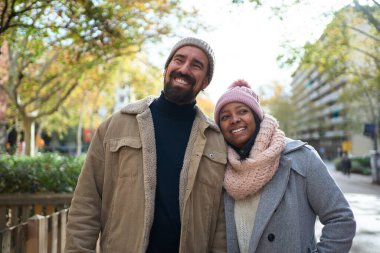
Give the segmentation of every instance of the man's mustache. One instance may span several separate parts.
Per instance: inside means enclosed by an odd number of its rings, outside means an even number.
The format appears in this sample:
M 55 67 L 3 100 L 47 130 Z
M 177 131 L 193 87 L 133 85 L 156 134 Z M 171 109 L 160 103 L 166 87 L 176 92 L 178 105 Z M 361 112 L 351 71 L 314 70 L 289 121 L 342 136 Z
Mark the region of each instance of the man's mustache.
M 174 71 L 170 73 L 170 77 L 171 79 L 176 78 L 180 78 L 184 79 L 192 86 L 194 86 L 196 82 L 195 78 L 193 78 L 193 77 L 186 74 L 183 74 L 179 72 L 175 71 Z

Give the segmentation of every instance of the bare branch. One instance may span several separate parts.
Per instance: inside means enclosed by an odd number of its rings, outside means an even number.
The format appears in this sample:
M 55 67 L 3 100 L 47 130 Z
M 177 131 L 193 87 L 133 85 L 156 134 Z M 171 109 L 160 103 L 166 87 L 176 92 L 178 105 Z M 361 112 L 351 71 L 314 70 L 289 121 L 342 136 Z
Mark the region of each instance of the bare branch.
M 370 24 L 371 24 L 375 27 L 378 32 L 380 32 L 380 21 L 373 15 L 368 6 L 364 6 L 359 3 L 358 0 L 355 0 L 353 1 L 356 8 L 364 15 L 368 18 Z
M 362 30 L 356 27 L 348 25 L 344 25 L 347 27 L 353 30 L 366 36 L 376 41 L 380 42 L 380 38 L 377 37 Z
M 364 54 L 364 55 L 368 56 L 373 59 L 377 66 L 378 64 L 379 66 L 380 61 L 380 58 L 373 54 L 372 54 L 369 52 L 365 50 L 355 46 L 351 46 L 349 47 L 355 50 Z
M 57 111 L 62 104 L 69 96 L 76 87 L 77 87 L 78 83 L 77 80 L 75 83 L 70 86 L 68 90 L 64 93 L 51 109 L 38 114 L 38 116 L 36 116 L 36 119 L 45 116 L 49 115 Z
M 44 65 L 41 70 L 36 79 L 38 80 L 42 79 L 41 78 L 45 73 L 45 72 L 52 64 L 57 58 L 59 54 L 59 53 L 57 50 L 50 59 L 46 61 Z

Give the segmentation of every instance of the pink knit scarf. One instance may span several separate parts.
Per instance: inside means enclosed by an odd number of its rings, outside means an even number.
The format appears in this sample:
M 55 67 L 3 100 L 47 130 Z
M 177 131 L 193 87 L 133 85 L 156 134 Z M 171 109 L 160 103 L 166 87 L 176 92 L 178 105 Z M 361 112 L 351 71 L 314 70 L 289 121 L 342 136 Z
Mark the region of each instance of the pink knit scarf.
M 281 154 L 285 146 L 285 134 L 279 129 L 277 120 L 266 114 L 260 126 L 260 130 L 248 158 L 243 160 L 239 160 L 239 156 L 235 150 L 228 146 L 228 163 L 224 181 L 224 185 L 228 193 L 236 200 L 242 199 L 250 195 L 255 193 L 268 183 L 274 175 L 277 170 L 279 163 Z

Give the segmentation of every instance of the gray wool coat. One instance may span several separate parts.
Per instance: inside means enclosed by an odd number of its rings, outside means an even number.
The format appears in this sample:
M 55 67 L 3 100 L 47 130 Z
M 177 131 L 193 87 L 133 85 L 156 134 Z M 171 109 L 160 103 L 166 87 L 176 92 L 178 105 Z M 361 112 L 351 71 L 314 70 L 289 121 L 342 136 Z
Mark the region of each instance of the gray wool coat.
M 343 194 L 330 175 L 325 165 L 314 148 L 301 141 L 292 140 L 287 138 L 285 150 L 282 154 L 279 167 L 275 175 L 263 189 L 257 212 L 249 246 L 249 252 L 264 253 L 304 253 L 308 252 L 333 253 L 347 253 L 351 247 L 356 228 L 356 223 L 352 212 Z M 225 207 L 228 253 L 235 253 L 240 252 L 238 242 L 234 216 L 234 199 L 225 192 Z M 315 223 L 317 215 L 324 226 L 318 244 L 315 238 Z

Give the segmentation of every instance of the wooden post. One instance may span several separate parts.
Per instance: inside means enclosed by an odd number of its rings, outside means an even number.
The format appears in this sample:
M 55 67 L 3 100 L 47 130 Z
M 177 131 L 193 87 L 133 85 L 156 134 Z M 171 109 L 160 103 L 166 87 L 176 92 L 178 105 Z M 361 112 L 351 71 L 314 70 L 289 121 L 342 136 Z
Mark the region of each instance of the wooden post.
M 59 212 L 60 216 L 60 220 L 59 224 L 60 230 L 59 235 L 60 233 L 59 240 L 60 244 L 59 247 L 60 251 L 58 252 L 62 253 L 64 252 L 66 241 L 66 225 L 67 221 L 68 209 L 64 209 Z
M 3 206 L 0 206 L 0 231 L 4 229 L 6 227 L 7 223 L 7 207 Z
M 48 230 L 46 219 L 44 216 L 38 215 L 34 215 L 36 216 L 31 217 L 28 222 L 27 241 L 27 252 L 30 253 L 48 253 L 47 249 L 48 241 L 47 228 Z
M 14 226 L 18 224 L 19 224 L 19 210 L 18 206 L 12 206 L 11 209 L 11 221 L 10 226 Z
M 14 245 L 14 252 L 21 253 L 25 253 L 26 251 L 26 239 L 27 227 L 27 223 L 24 223 L 17 225 L 14 230 L 12 242 Z
M 31 206 L 29 205 L 22 205 L 21 221 L 24 222 L 29 218 L 30 218 L 31 208 Z
M 2 245 L 1 250 L 2 253 L 10 253 L 11 251 L 11 231 L 8 229 L 6 229 L 0 233 L 1 237 L 1 241 Z
M 49 221 L 49 225 L 48 244 L 49 253 L 57 253 L 58 249 L 58 223 L 59 213 L 55 213 L 51 215 L 48 221 Z

